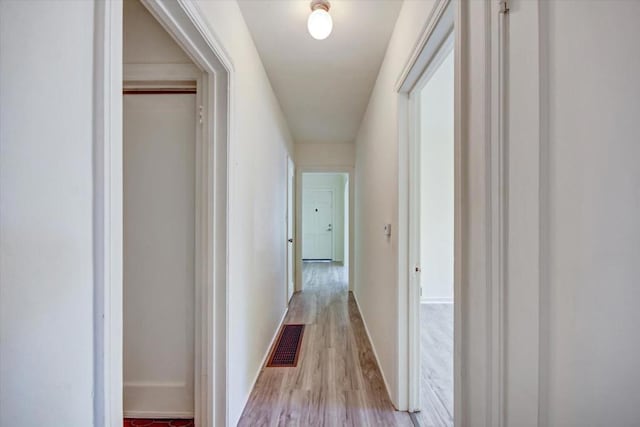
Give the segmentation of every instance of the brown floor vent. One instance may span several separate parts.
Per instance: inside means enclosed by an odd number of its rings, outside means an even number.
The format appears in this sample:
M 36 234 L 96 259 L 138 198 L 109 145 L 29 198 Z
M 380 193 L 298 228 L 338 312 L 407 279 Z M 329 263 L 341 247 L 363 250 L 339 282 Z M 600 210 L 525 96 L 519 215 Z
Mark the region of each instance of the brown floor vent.
M 282 328 L 268 362 L 266 367 L 296 367 L 298 360 L 300 350 L 304 331 L 304 324 L 285 324 Z

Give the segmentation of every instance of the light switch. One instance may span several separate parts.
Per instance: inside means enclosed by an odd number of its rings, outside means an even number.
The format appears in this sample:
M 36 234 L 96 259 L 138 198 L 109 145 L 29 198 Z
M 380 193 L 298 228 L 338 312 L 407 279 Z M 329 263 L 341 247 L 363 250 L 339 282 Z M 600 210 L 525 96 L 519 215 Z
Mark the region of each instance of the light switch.
M 391 236 L 391 224 L 385 224 L 384 227 L 384 232 L 385 236 Z

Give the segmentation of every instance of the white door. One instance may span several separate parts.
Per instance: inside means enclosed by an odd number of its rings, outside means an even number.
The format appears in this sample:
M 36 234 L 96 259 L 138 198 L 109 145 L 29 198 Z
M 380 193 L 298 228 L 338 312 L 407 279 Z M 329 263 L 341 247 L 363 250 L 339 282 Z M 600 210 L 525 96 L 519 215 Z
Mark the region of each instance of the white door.
M 333 190 L 305 190 L 303 194 L 303 216 L 302 220 L 303 236 L 303 259 L 331 260 L 333 257 Z
M 287 253 L 287 301 L 290 300 L 295 290 L 294 287 L 294 217 L 294 175 L 295 173 L 293 161 L 289 158 L 287 158 L 287 171 L 288 175 L 287 184 Z
M 194 411 L 194 304 L 195 138 L 196 116 L 195 95 L 191 94 L 153 95 L 125 95 L 123 103 L 124 152 L 124 415 L 136 417 L 192 416 Z

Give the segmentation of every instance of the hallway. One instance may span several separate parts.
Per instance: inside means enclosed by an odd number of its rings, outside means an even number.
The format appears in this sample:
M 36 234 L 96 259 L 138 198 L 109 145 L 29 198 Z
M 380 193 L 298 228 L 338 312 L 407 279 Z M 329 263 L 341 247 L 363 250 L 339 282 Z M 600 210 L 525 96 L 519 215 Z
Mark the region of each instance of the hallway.
M 312 426 L 412 426 L 408 413 L 395 411 L 389 399 L 360 315 L 353 296 L 347 289 L 346 269 L 336 263 L 313 262 L 303 264 L 304 291 L 294 295 L 287 314 L 284 323 L 302 323 L 306 325 L 298 366 L 294 368 L 263 368 L 238 425 L 243 426 L 272 426 L 289 425 Z
M 640 0 L 0 0 L 0 426 L 125 427 L 347 426 L 494 427 L 640 427 L 640 98 Z

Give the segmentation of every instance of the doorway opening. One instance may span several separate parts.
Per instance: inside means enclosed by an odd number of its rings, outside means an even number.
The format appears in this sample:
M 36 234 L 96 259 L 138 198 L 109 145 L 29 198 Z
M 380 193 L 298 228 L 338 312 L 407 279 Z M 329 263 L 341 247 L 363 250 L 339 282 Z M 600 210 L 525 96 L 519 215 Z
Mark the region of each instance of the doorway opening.
M 301 174 L 301 190 L 302 195 L 301 206 L 302 268 L 307 270 L 312 263 L 324 263 L 331 264 L 332 270 L 337 273 L 346 285 L 349 281 L 350 230 L 349 223 L 350 186 L 349 173 L 330 173 L 306 172 Z
M 154 20 L 153 33 L 143 32 L 144 40 L 155 46 L 147 51 L 137 51 L 147 59 L 125 61 L 123 51 L 125 32 L 123 25 L 125 2 L 96 2 L 95 69 L 96 77 L 94 118 L 95 122 L 94 157 L 95 172 L 94 187 L 94 255 L 96 275 L 94 289 L 95 368 L 94 380 L 94 409 L 96 426 L 122 427 L 123 423 L 123 394 L 124 384 L 123 348 L 125 332 L 123 298 L 124 209 L 123 202 L 125 198 L 123 154 L 123 105 L 126 91 L 150 92 L 173 90 L 172 97 L 178 92 L 195 97 L 195 158 L 193 176 L 195 213 L 194 223 L 193 274 L 193 408 L 190 413 L 196 426 L 225 425 L 228 406 L 226 391 L 228 318 L 227 299 L 227 185 L 228 177 L 227 160 L 229 141 L 231 63 L 215 36 L 209 31 L 200 14 L 191 3 L 159 0 L 140 0 L 133 7 L 142 5 Z M 180 60 L 166 63 L 162 56 L 158 57 L 155 43 L 167 35 L 180 48 Z M 190 389 L 185 380 L 176 381 L 181 389 Z M 186 180 L 184 176 L 175 183 Z
M 198 111 L 202 102 L 202 73 L 184 51 L 139 0 L 124 0 L 123 5 L 123 287 L 123 409 L 125 427 L 140 425 L 151 426 L 179 425 L 189 427 L 194 426 L 196 411 L 196 329 L 197 325 L 196 292 L 197 270 L 202 252 L 197 249 L 198 221 L 196 187 L 201 171 L 197 166 L 197 154 L 203 136 Z
M 287 173 L 286 194 L 287 192 L 286 223 L 286 302 L 289 303 L 295 291 L 295 240 L 294 236 L 295 226 L 295 168 L 293 160 L 288 154 L 286 157 Z
M 399 224 L 399 261 L 402 268 L 399 275 L 401 286 L 399 297 L 402 305 L 406 304 L 408 314 L 406 324 L 401 323 L 401 332 L 406 332 L 406 346 L 401 346 L 401 351 L 406 357 L 401 367 L 401 386 L 406 387 L 407 407 L 415 424 L 422 426 L 452 426 L 459 419 L 461 366 L 459 341 L 462 327 L 459 301 L 461 289 L 460 258 L 462 243 L 461 213 L 460 108 L 460 47 L 459 29 L 455 26 L 458 3 L 450 1 L 440 3 L 422 38 L 423 42 L 407 65 L 399 82 L 401 121 L 400 166 L 400 218 L 406 219 Z
M 418 303 L 419 353 L 419 412 L 416 417 L 420 425 L 453 426 L 453 349 L 454 245 L 454 68 L 453 43 L 447 43 L 436 55 L 424 77 L 412 93 L 412 107 L 415 112 L 416 125 L 415 142 L 415 170 L 412 176 L 416 180 L 411 212 L 416 216 L 411 237 L 417 241 L 413 244 L 413 256 L 418 262 L 414 279 L 421 292 Z

